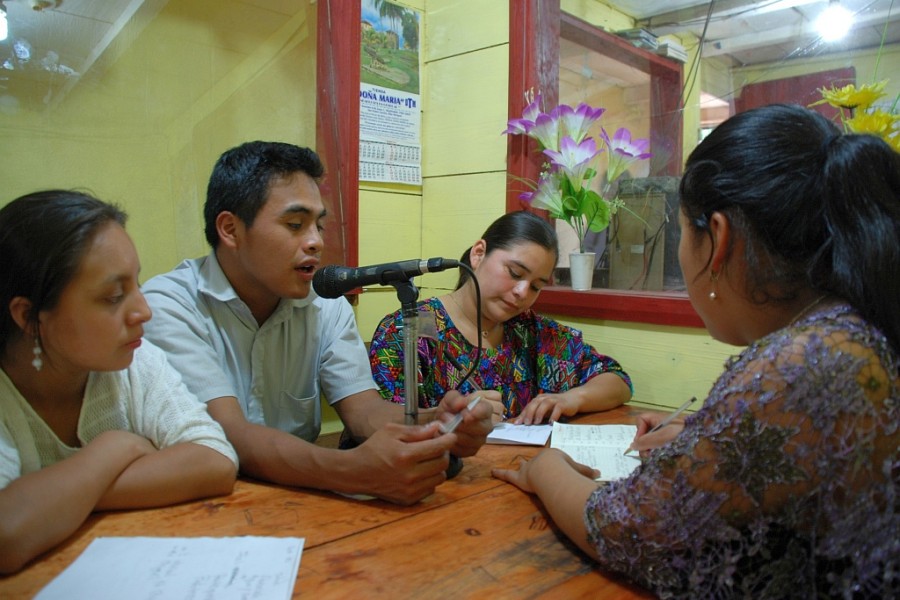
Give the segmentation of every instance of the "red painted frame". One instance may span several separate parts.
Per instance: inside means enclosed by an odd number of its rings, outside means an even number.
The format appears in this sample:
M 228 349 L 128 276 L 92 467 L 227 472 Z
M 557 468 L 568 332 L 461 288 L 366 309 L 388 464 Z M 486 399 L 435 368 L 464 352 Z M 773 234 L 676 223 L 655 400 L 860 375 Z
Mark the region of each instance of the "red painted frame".
M 323 198 L 331 216 L 326 230 L 322 264 L 358 265 L 358 226 L 359 112 L 361 11 L 360 3 L 341 0 L 319 0 L 317 7 L 317 78 L 316 82 L 317 120 L 317 150 L 325 165 L 326 175 L 320 186 Z
M 529 90 L 540 91 L 547 106 L 556 104 L 558 97 L 559 38 L 561 33 L 588 46 L 591 38 L 602 38 L 604 50 L 619 60 L 646 71 L 654 77 L 676 77 L 674 85 L 654 87 L 653 112 L 656 116 L 651 123 L 651 133 L 677 127 L 676 140 L 681 140 L 680 94 L 682 77 L 681 66 L 649 52 L 636 48 L 614 36 L 561 12 L 558 0 L 510 0 L 509 99 L 509 118 L 518 118 L 526 105 L 525 92 Z M 655 293 L 602 290 L 579 292 L 560 286 L 546 286 L 534 307 L 541 312 L 609 320 L 698 327 L 703 327 L 702 321 L 692 307 L 686 294 L 662 292 Z M 537 180 L 541 162 L 530 142 L 511 135 L 508 147 L 507 211 L 523 209 L 518 197 L 520 190 L 515 178 Z M 677 143 L 667 150 L 670 158 L 658 174 L 678 174 L 682 163 L 681 146 Z

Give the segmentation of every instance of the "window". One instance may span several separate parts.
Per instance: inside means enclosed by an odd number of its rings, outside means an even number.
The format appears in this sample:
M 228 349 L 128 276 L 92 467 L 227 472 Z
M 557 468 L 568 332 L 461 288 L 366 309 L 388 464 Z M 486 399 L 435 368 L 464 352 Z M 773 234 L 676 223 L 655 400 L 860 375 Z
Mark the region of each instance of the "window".
M 558 5 L 549 7 L 547 2 L 511 3 L 510 38 L 510 116 L 520 115 L 525 105 L 524 92 L 530 89 L 540 91 L 548 108 L 560 102 L 574 104 L 582 101 L 608 109 L 600 122 L 612 132 L 619 126 L 628 126 L 637 137 L 650 137 L 654 156 L 632 180 L 620 182 L 620 194 L 642 218 L 643 222 L 622 211 L 608 230 L 590 239 L 599 257 L 595 266 L 594 289 L 579 293 L 568 288 L 568 251 L 574 247 L 567 224 L 557 224 L 561 235 L 561 260 L 555 276 L 555 285 L 544 288 L 536 306 L 541 312 L 606 319 L 676 325 L 703 326 L 687 299 L 677 262 L 677 183 L 682 161 L 681 64 L 635 47 L 624 40 L 559 11 Z M 515 178 L 536 179 L 541 164 L 535 149 L 520 136 L 510 136 L 508 170 L 511 175 L 507 201 L 509 211 L 522 208 Z

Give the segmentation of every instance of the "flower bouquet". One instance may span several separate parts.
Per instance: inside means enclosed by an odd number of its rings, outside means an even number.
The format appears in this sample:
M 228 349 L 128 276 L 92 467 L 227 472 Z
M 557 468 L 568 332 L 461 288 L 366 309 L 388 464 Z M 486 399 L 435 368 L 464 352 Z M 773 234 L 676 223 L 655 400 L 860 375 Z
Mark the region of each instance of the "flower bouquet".
M 863 84 L 858 88 L 852 84 L 839 88 L 819 88 L 822 99 L 809 106 L 828 104 L 838 109 L 841 124 L 845 133 L 871 134 L 882 138 L 897 151 L 900 152 L 900 114 L 897 114 L 897 107 L 900 96 L 894 99 L 890 109 L 886 110 L 875 106 L 876 101 L 885 96 L 886 79 L 872 84 Z
M 548 158 L 536 183 L 526 182 L 533 189 L 519 196 L 532 207 L 547 210 L 551 218 L 565 220 L 576 232 L 580 252 L 585 253 L 584 238 L 588 231 L 601 232 L 609 226 L 611 217 L 625 204 L 612 192 L 614 182 L 636 161 L 650 158 L 648 139 L 632 139 L 629 129 L 619 128 L 611 138 L 601 126 L 600 144 L 588 134 L 591 127 L 606 111 L 602 108 L 595 108 L 583 103 L 575 107 L 561 104 L 548 113 L 540 111 L 541 99 L 539 93 L 526 108 L 521 119 L 510 119 L 504 134 L 525 135 L 537 141 L 543 154 Z M 604 155 L 606 159 L 605 183 L 594 190 L 593 181 L 598 174 Z

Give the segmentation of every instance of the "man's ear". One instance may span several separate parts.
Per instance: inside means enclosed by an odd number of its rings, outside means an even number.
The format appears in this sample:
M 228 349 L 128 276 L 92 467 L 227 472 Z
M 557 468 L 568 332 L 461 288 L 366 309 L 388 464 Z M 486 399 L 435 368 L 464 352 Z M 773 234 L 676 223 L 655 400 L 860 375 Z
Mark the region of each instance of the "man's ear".
M 10 301 L 9 308 L 10 314 L 12 319 L 26 335 L 34 336 L 38 333 L 34 329 L 34 325 L 30 320 L 33 304 L 29 299 L 21 296 L 16 296 Z
M 233 249 L 239 245 L 241 233 L 243 229 L 243 222 L 235 215 L 229 211 L 221 211 L 216 218 L 216 227 L 220 244 Z
M 710 270 L 716 273 L 721 273 L 729 258 L 732 239 L 732 230 L 730 222 L 727 216 L 723 212 L 714 211 L 709 218 L 709 227 L 712 239 L 712 248 L 710 264 Z

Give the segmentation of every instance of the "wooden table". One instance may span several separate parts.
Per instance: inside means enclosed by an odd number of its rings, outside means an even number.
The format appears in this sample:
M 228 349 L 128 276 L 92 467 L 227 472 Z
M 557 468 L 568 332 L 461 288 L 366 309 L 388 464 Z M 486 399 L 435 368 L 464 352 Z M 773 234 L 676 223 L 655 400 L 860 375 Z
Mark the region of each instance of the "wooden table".
M 30 598 L 75 560 L 94 538 L 106 536 L 286 536 L 306 538 L 293 596 L 316 598 L 581 598 L 608 599 L 653 598 L 648 592 L 598 568 L 550 522 L 539 500 L 490 476 L 491 467 L 515 465 L 519 457 L 535 455 L 538 447 L 487 445 L 475 457 L 466 458 L 460 474 L 438 487 L 436 493 L 413 507 L 400 507 L 379 500 L 356 501 L 328 493 L 293 489 L 242 478 L 237 481 L 233 495 L 156 509 L 93 514 L 71 538 L 18 573 L 0 580 L 0 598 Z M 629 423 L 639 411 L 625 407 L 580 418 L 579 423 Z

